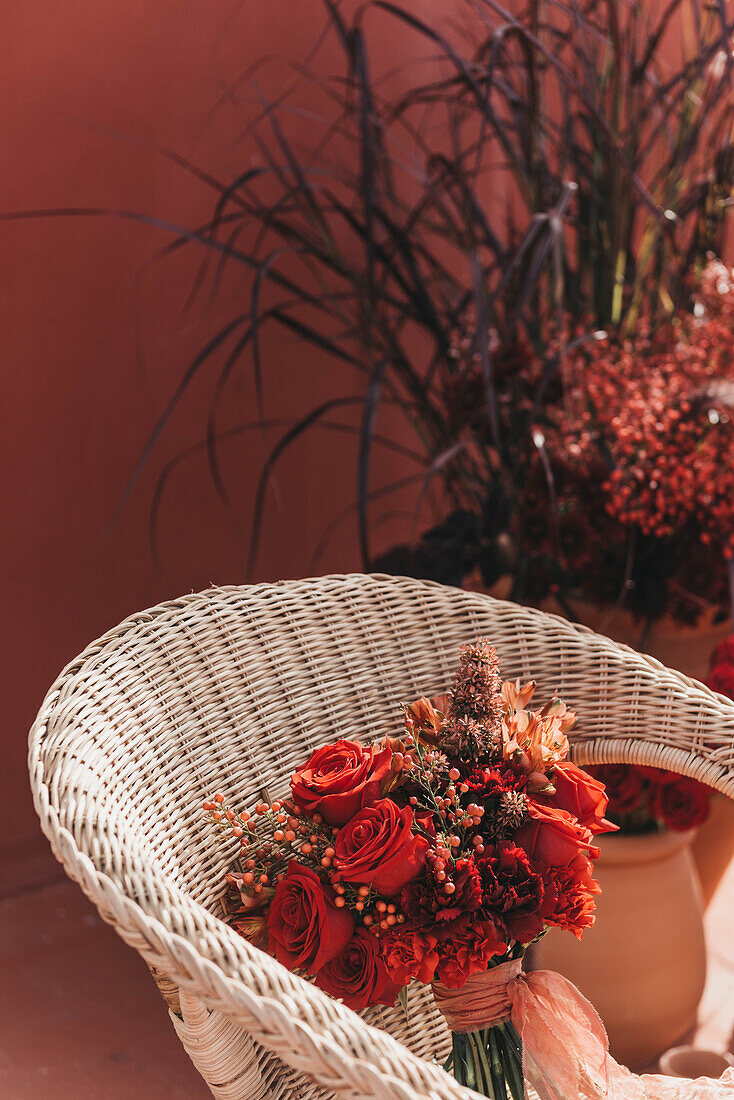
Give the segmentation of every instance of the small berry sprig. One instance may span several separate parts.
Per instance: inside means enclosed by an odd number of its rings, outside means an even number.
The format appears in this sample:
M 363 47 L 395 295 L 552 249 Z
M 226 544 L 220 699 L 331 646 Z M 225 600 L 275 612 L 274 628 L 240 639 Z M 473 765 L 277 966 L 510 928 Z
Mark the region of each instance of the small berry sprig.
M 348 907 L 356 916 L 357 921 L 375 935 L 388 931 L 394 926 L 405 922 L 405 915 L 400 911 L 394 900 L 386 899 L 375 893 L 369 885 L 341 882 L 337 881 L 335 887 L 335 905 L 339 908 Z
M 415 766 L 410 775 L 411 780 L 419 789 L 419 793 L 408 796 L 412 808 L 426 809 L 433 814 L 437 834 L 426 855 L 426 862 L 438 890 L 448 897 L 456 892 L 454 873 L 458 860 L 470 853 L 480 856 L 486 851 L 485 838 L 478 831 L 485 813 L 485 809 L 473 800 L 464 806 L 463 801 L 470 789 L 456 766 L 451 766 L 443 753 L 438 749 L 426 749 L 409 733 L 403 739 L 406 753 L 414 755 Z
M 291 800 L 259 801 L 252 812 L 245 810 L 238 813 L 227 806 L 223 793 L 217 792 L 212 799 L 203 802 L 203 808 L 214 825 L 239 842 L 242 854 L 243 884 L 258 893 L 281 880 L 288 864 L 294 858 L 306 864 L 317 864 L 318 869 L 329 871 L 334 854 L 333 837 L 336 830 L 324 823 L 320 815 L 308 817 L 300 813 Z
M 403 740 L 407 752 L 414 753 L 417 763 L 411 774 L 411 779 L 419 788 L 419 795 L 410 795 L 409 800 L 411 807 L 425 809 L 432 813 L 439 838 L 448 849 L 451 858 L 465 849 L 469 837 L 480 824 L 485 811 L 483 807 L 472 801 L 466 806 L 462 806 L 462 797 L 471 790 L 465 782 L 460 782 L 461 774 L 458 768 L 451 766 L 443 753 L 436 749 L 426 749 L 409 733 Z M 476 850 L 484 850 L 482 837 L 472 836 L 472 843 Z M 421 795 L 426 804 L 421 806 Z
M 337 829 L 324 822 L 320 813 L 308 816 L 300 812 L 290 800 L 257 803 L 252 814 L 247 811 L 236 813 L 226 804 L 224 795 L 219 792 L 202 805 L 214 825 L 239 842 L 242 850 L 241 872 L 237 876 L 237 887 L 252 895 L 259 895 L 274 888 L 285 875 L 288 863 L 293 859 L 310 866 L 332 887 L 335 907 L 340 908 L 349 907 L 358 922 L 375 934 L 386 931 L 406 920 L 394 901 L 377 895 L 368 884 L 344 883 L 333 864 L 335 853 L 333 842 Z

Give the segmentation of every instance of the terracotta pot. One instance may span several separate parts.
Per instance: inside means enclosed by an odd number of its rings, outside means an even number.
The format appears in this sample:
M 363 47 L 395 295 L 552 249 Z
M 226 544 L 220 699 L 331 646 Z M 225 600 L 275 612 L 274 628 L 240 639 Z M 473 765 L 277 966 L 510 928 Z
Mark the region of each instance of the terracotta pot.
M 603 892 L 597 900 L 596 926 L 580 942 L 567 932 L 552 929 L 534 949 L 532 966 L 556 970 L 567 976 L 595 1006 L 607 1029 L 613 1057 L 636 1070 L 652 1064 L 663 1050 L 673 1045 L 694 1022 L 705 982 L 706 962 L 700 889 L 691 853 L 692 833 L 664 832 L 639 836 L 600 836 L 601 857 L 595 868 Z
M 582 602 L 574 602 L 573 609 L 579 621 L 597 631 L 657 658 L 662 663 L 702 682 L 708 674 L 712 649 L 732 632 L 730 622 L 715 624 L 713 613 L 706 613 L 696 627 L 683 626 L 668 618 L 661 619 L 653 627 L 643 642 L 640 625 L 629 612 L 616 608 L 606 609 Z M 710 818 L 701 829 L 693 845 L 693 855 L 701 882 L 704 906 L 708 904 L 734 855 L 734 800 L 718 795 L 713 798 Z
M 717 793 L 712 798 L 710 815 L 706 822 L 700 827 L 692 845 L 693 856 L 701 882 L 704 907 L 708 906 L 734 855 L 734 800 Z
M 643 625 L 629 611 L 615 606 L 605 607 L 581 600 L 573 600 L 570 608 L 580 623 L 617 641 L 657 658 L 665 665 L 703 682 L 708 674 L 710 656 L 714 647 L 732 632 L 729 619 L 717 624 L 714 611 L 705 612 L 695 627 L 682 626 L 668 617 L 659 620 L 643 640 Z M 704 905 L 708 904 L 734 855 L 734 800 L 718 795 L 713 799 L 711 816 L 701 829 L 693 845 L 693 855 L 701 881 Z M 503 577 L 488 592 L 498 598 L 507 598 L 511 589 L 511 577 Z M 566 611 L 553 599 L 547 599 L 541 609 L 566 617 Z M 473 577 L 465 587 L 486 592 L 478 577 Z
M 659 1071 L 665 1075 L 696 1080 L 699 1077 L 708 1077 L 714 1080 L 719 1079 L 728 1068 L 734 1067 L 734 1058 L 731 1054 L 699 1048 L 689 1045 L 684 1045 L 665 1052 L 660 1058 Z

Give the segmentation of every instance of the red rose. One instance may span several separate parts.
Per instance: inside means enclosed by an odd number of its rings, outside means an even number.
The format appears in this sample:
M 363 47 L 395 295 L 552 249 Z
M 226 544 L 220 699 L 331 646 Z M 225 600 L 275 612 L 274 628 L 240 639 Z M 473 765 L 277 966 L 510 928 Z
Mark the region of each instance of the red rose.
M 377 1004 L 394 1005 L 400 987 L 390 979 L 385 963 L 378 953 L 378 938 L 363 928 L 358 928 L 346 947 L 320 970 L 316 978 L 316 984 L 330 995 L 342 999 L 346 1006 L 356 1011 Z
M 543 897 L 543 884 L 541 876 L 532 870 L 526 852 L 511 842 L 500 842 L 496 847 L 489 850 L 477 863 L 482 882 L 482 908 L 503 927 L 507 929 L 509 937 L 523 943 L 528 943 L 542 932 L 543 923 L 538 913 Z
M 732 634 L 717 645 L 712 652 L 710 660 L 710 666 L 713 671 L 719 666 L 734 666 L 734 634 Z
M 344 825 L 358 810 L 380 798 L 382 780 L 386 778 L 390 770 L 392 751 L 388 745 L 378 748 L 347 740 L 340 740 L 335 743 L 323 746 L 314 751 L 307 762 L 293 773 L 291 780 L 292 795 L 297 806 L 310 816 L 319 812 L 327 823 L 336 826 Z
M 711 690 L 724 695 L 734 700 L 734 664 L 719 664 L 714 666 L 707 679 L 706 684 Z
M 481 920 L 471 924 L 467 919 L 454 928 L 454 935 L 441 943 L 441 954 L 435 979 L 448 988 L 460 988 L 472 974 L 485 971 L 489 962 L 495 955 L 504 953 L 507 946 L 497 928 L 491 920 Z
M 409 929 L 402 925 L 379 937 L 380 953 L 385 963 L 391 980 L 400 988 L 413 979 L 417 979 L 424 984 L 430 983 L 433 979 L 438 961 L 437 938 L 429 932 Z
M 377 893 L 390 897 L 399 892 L 402 887 L 421 872 L 425 863 L 425 854 L 429 846 L 425 838 L 412 833 L 414 816 L 411 807 L 399 808 L 392 800 L 386 798 L 362 809 L 336 833 L 334 844 L 335 851 L 334 866 L 344 880 L 372 886 Z
M 278 961 L 289 969 L 304 969 L 314 975 L 327 962 L 342 950 L 351 938 L 354 926 L 352 917 L 346 908 L 337 908 L 326 894 L 322 883 L 315 872 L 292 859 L 288 865 L 285 877 L 278 883 L 271 903 L 267 921 L 270 951 Z
M 568 864 L 575 858 L 579 851 L 588 852 L 594 859 L 599 857 L 599 849 L 593 845 L 593 837 L 590 830 L 578 824 L 574 817 L 566 811 L 555 807 L 545 806 L 528 799 L 527 804 L 529 819 L 518 832 L 514 838 L 516 843 L 525 850 L 532 860 L 541 862 L 549 866 L 560 866 Z
M 476 912 L 480 908 L 482 897 L 482 886 L 480 877 L 472 857 L 467 857 L 458 860 L 454 869 L 447 874 L 453 889 L 450 893 L 446 893 L 447 882 L 439 882 L 431 872 L 412 881 L 403 888 L 401 895 L 401 908 L 411 922 L 419 927 L 430 927 L 440 939 L 452 934 L 450 923 L 468 913 Z
M 564 867 L 548 867 L 543 869 L 544 897 L 540 913 L 545 922 L 571 932 L 580 940 L 585 929 L 591 927 L 595 920 L 595 906 L 594 895 L 601 893 L 599 885 L 592 877 L 592 865 L 586 857 L 579 853 L 571 863 Z
M 652 816 L 660 820 L 669 828 L 676 831 L 685 831 L 701 824 L 707 819 L 709 812 L 710 789 L 694 779 L 681 777 L 674 782 L 652 787 L 649 793 L 649 809 Z
M 609 801 L 609 811 L 615 815 L 621 816 L 632 812 L 637 809 L 642 799 L 644 784 L 642 776 L 634 766 L 623 764 L 595 765 L 592 770 L 594 776 L 604 784 Z
M 550 779 L 555 789 L 555 794 L 546 796 L 540 799 L 544 804 L 557 807 L 567 811 L 578 819 L 579 823 L 587 828 L 594 834 L 598 834 L 616 830 L 618 827 L 604 818 L 609 802 L 603 783 L 568 760 L 557 764 Z

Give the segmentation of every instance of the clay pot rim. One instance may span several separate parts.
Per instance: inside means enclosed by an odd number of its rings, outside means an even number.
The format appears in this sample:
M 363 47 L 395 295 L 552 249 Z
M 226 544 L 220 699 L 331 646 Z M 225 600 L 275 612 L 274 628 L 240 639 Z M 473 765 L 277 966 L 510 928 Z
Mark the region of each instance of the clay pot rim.
M 660 1056 L 659 1063 L 660 1072 L 671 1077 L 686 1077 L 691 1076 L 691 1071 L 695 1067 L 680 1065 L 676 1070 L 676 1063 L 690 1055 L 697 1056 L 712 1056 L 720 1059 L 724 1064 L 720 1072 L 715 1079 L 723 1075 L 726 1069 L 734 1066 L 734 1057 L 730 1052 L 706 1047 L 700 1047 L 693 1044 L 686 1044 L 673 1047 L 667 1050 Z M 684 1070 L 683 1074 L 678 1071 Z
M 692 829 L 682 832 L 666 829 L 661 831 L 641 834 L 629 834 L 615 833 L 605 834 L 596 838 L 601 851 L 601 857 L 606 865 L 652 862 L 664 858 L 691 844 L 698 830 Z

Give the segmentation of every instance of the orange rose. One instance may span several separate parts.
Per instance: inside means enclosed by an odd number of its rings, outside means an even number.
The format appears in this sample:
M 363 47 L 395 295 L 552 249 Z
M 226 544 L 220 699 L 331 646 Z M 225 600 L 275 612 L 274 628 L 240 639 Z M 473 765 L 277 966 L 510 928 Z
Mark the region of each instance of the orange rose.
M 615 830 L 619 827 L 605 819 L 604 815 L 608 807 L 609 800 L 603 783 L 568 760 L 557 764 L 550 779 L 555 789 L 555 794 L 545 796 L 539 799 L 543 804 L 556 807 L 567 811 L 578 819 L 580 824 L 586 827 L 595 835 Z
M 579 824 L 573 816 L 565 810 L 540 804 L 528 798 L 527 805 L 529 819 L 518 832 L 514 838 L 514 842 L 525 850 L 532 859 L 550 866 L 562 866 L 570 864 L 579 852 L 590 854 L 592 858 L 599 858 L 599 848 L 594 846 L 592 832 L 587 828 Z

